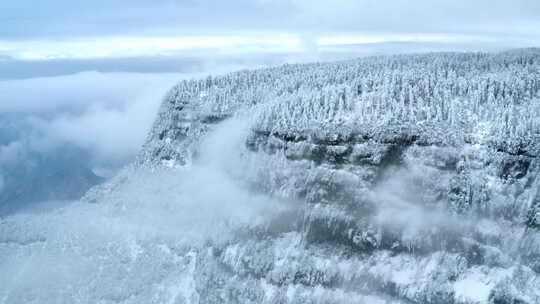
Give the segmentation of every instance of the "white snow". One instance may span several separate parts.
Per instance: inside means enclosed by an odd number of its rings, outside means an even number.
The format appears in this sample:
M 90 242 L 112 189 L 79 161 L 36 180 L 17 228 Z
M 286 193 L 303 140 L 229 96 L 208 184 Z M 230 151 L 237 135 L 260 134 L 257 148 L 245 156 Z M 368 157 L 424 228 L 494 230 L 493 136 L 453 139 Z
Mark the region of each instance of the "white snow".
M 469 303 L 487 303 L 491 292 L 498 283 L 504 279 L 512 276 L 513 269 L 506 269 L 498 268 L 490 269 L 485 266 L 480 266 L 476 267 L 472 267 L 460 276 L 458 280 L 454 284 L 455 296 L 457 300 Z

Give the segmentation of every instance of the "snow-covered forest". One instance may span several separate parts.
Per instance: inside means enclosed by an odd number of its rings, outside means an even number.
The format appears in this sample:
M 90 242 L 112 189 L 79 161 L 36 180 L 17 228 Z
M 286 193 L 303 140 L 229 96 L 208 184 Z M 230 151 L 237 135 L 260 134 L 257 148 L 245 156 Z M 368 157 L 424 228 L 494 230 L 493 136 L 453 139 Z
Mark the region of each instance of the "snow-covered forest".
M 90 190 L 81 201 L 50 213 L 18 214 L 0 219 L 0 273 L 10 274 L 0 277 L 0 303 L 37 303 L 53 298 L 59 303 L 461 303 L 540 303 L 540 49 L 525 49 L 496 53 L 439 53 L 372 57 L 332 63 L 294 64 L 180 82 L 169 91 L 137 161 L 106 183 Z

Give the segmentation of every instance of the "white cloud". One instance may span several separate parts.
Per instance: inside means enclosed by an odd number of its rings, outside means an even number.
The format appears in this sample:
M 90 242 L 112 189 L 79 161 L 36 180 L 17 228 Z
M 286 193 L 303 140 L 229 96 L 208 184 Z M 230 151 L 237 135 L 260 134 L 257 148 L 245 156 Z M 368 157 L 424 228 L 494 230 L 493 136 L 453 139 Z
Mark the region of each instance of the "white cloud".
M 113 176 L 118 169 L 131 162 L 139 151 L 155 118 L 164 95 L 175 83 L 187 77 L 198 76 L 193 74 L 148 74 L 84 72 L 76 74 L 55 77 L 0 81 L 0 100 L 5 101 L 0 103 L 0 176 L 1 188 L 0 205 L 10 200 L 0 208 L 0 212 L 9 211 L 11 200 L 16 200 L 18 190 L 30 194 L 28 198 L 20 198 L 33 200 L 32 192 L 36 190 L 37 195 L 54 195 L 61 197 L 78 194 L 97 180 L 87 175 L 89 170 L 106 177 Z M 81 183 L 68 189 L 58 188 L 56 183 L 66 176 L 74 176 L 74 183 Z M 39 181 L 38 189 L 27 189 L 23 187 L 35 187 L 31 184 L 35 177 L 48 179 L 53 190 Z M 54 173 L 47 177 L 48 172 Z
M 266 32 L 220 35 L 166 36 L 118 36 L 114 37 L 110 36 L 54 40 L 32 40 L 0 41 L 0 54 L 13 59 L 29 61 L 65 60 L 111 59 L 145 57 L 178 56 L 199 58 L 210 55 L 215 57 L 226 56 L 260 55 L 281 53 L 304 54 L 330 46 L 337 46 L 355 44 L 370 44 L 396 42 L 465 44 L 481 46 L 488 44 L 504 47 L 519 47 L 530 46 L 540 42 L 540 30 L 536 36 L 534 31 L 528 31 L 529 35 L 502 36 L 494 33 L 456 33 L 434 32 L 394 32 L 382 31 L 378 32 L 370 31 L 356 32 L 305 33 L 270 33 Z
M 357 44 L 372 44 L 390 42 L 395 42 L 440 43 L 493 43 L 497 41 L 495 37 L 476 35 L 456 34 L 434 33 L 413 33 L 375 34 L 371 33 L 359 34 L 350 33 L 344 34 L 323 35 L 318 38 L 317 45 L 322 46 L 333 46 Z
M 63 145 L 75 145 L 92 155 L 96 164 L 123 164 L 130 161 L 138 151 L 145 138 L 147 132 L 153 122 L 163 96 L 171 86 L 187 76 L 176 74 L 139 74 L 117 73 L 105 74 L 94 72 L 86 72 L 77 74 L 57 77 L 14 80 L 0 82 L 0 100 L 5 100 L 10 102 L 0 103 L 0 114 L 16 113 L 19 125 L 25 123 L 25 129 L 20 138 L 6 145 L 0 147 L 0 165 L 16 161 L 16 157 L 26 149 L 45 154 Z
M 78 115 L 61 115 L 45 123 L 43 127 L 50 140 L 57 142 L 65 142 L 73 144 L 91 152 L 98 160 L 120 162 L 127 159 L 131 159 L 138 151 L 144 140 L 149 129 L 155 118 L 161 99 L 161 95 L 170 86 L 166 85 L 144 93 L 128 104 L 120 108 L 107 108 L 103 105 L 98 103 L 91 105 L 82 113 Z
M 163 97 L 172 86 L 183 79 L 204 76 L 211 71 L 215 76 L 241 67 L 234 65 L 216 66 L 209 63 L 207 72 L 184 74 L 157 74 L 84 72 L 60 76 L 0 81 L 0 122 L 4 122 L 8 116 L 18 134 L 15 139 L 0 144 L 0 167 L 24 158 L 27 152 L 42 154 L 57 153 L 66 147 L 75 147 L 90 155 L 89 165 L 102 171 L 129 163 L 139 151 L 155 118 Z M 0 124 L 0 140 L 2 140 L 2 128 Z
M 16 59 L 23 60 L 77 59 L 112 58 L 123 58 L 147 56 L 159 56 L 176 55 L 180 53 L 193 55 L 199 50 L 213 50 L 215 55 L 279 52 L 298 52 L 303 50 L 302 40 L 297 35 L 285 33 L 261 33 L 257 34 L 201 35 L 179 36 L 156 36 L 152 37 L 142 36 L 105 36 L 101 37 L 52 40 L 43 39 L 33 40 L 0 41 L 0 54 Z
M 90 105 L 94 106 L 99 104 L 107 108 L 119 108 L 124 107 L 143 93 L 154 88 L 161 90 L 186 76 L 171 74 L 101 73 L 95 72 L 84 72 L 78 74 L 50 77 L 0 81 L 0 113 L 12 112 L 29 113 L 39 113 L 52 112 L 57 113 L 82 111 Z

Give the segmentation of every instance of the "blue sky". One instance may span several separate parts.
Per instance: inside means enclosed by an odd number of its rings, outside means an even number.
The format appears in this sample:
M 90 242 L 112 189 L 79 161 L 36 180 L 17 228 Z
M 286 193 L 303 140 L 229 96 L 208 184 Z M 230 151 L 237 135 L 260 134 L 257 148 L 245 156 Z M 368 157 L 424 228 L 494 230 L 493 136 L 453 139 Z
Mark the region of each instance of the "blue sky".
M 540 2 L 533 0 L 440 0 L 436 1 L 422 0 L 395 0 L 391 1 L 369 0 L 231 0 L 227 1 L 203 0 L 92 0 L 71 1 L 67 0 L 5 0 L 0 3 L 0 17 L 4 25 L 0 31 L 0 36 L 13 38 L 78 36 L 85 35 L 115 35 L 164 34 L 175 35 L 217 33 L 225 33 L 241 30 L 292 32 L 315 31 L 367 31 L 400 32 L 500 32 L 516 31 L 539 23 Z
M 223 53 L 256 52 L 305 52 L 337 45 L 388 42 L 441 42 L 512 47 L 534 46 L 540 42 L 540 0 L 441 0 L 437 1 L 419 0 L 415 1 L 345 0 L 324 1 L 320 0 L 238 0 L 222 1 L 200 0 L 82 0 L 78 1 L 58 0 L 5 0 L 0 2 L 0 56 L 25 60 L 109 58 L 168 55 L 195 52 L 199 50 L 218 50 Z

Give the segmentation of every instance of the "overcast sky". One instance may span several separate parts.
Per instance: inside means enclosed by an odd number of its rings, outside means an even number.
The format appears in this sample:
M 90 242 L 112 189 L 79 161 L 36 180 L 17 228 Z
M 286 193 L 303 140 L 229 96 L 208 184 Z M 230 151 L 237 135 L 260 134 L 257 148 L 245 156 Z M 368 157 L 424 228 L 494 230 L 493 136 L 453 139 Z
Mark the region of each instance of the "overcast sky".
M 0 55 L 24 59 L 132 57 L 150 55 L 160 55 L 200 49 L 241 50 L 248 52 L 265 50 L 301 52 L 317 46 L 370 43 L 391 41 L 483 43 L 500 44 L 506 46 L 533 46 L 538 44 L 540 35 L 540 0 L 394 0 L 390 1 L 372 0 L 231 0 L 225 1 L 205 0 L 4 0 L 0 2 Z

